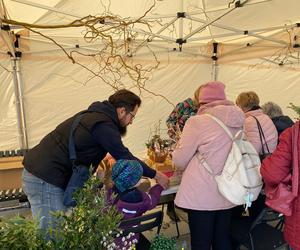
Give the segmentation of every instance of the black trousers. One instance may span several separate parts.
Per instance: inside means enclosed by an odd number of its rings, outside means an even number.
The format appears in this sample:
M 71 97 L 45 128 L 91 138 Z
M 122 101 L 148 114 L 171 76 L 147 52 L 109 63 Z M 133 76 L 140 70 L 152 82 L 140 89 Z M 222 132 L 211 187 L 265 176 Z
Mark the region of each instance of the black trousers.
M 189 225 L 191 238 L 191 244 L 192 250 L 232 250 L 230 235 L 231 209 L 225 209 L 227 210 L 208 211 L 190 210 L 186 210 L 188 214 Z

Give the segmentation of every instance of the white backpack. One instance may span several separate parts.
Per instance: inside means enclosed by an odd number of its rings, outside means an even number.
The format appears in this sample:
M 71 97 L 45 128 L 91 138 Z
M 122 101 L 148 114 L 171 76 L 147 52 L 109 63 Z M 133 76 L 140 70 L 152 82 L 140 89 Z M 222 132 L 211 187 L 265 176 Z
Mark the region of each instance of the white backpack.
M 221 175 L 215 175 L 208 164 L 202 156 L 197 155 L 198 159 L 210 174 L 214 175 L 219 191 L 224 197 L 232 203 L 238 205 L 245 204 L 246 208 L 250 207 L 252 202 L 257 199 L 263 185 L 260 173 L 260 166 L 261 164 L 259 156 L 252 144 L 244 139 L 244 134 L 243 130 L 238 131 L 234 137 L 225 124 L 217 118 L 209 114 L 205 114 L 213 119 L 222 127 L 232 140 L 232 147 L 229 153 L 222 171 Z

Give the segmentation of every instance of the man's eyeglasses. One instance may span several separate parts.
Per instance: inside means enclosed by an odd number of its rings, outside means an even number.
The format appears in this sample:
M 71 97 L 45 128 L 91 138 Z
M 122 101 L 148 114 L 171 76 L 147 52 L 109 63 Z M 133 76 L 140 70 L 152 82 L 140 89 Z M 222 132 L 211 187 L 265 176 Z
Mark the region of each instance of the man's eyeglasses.
M 135 118 L 135 114 L 134 114 L 131 112 L 128 113 L 131 115 L 131 120 L 134 120 Z

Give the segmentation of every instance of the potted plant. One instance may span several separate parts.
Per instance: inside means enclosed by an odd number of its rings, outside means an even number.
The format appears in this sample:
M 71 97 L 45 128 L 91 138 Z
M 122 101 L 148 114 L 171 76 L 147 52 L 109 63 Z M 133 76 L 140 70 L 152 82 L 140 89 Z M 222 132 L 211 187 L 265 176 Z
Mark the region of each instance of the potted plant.
M 51 239 L 51 243 L 54 249 L 110 249 L 114 249 L 114 240 L 115 236 L 118 232 L 118 226 L 123 216 L 117 212 L 116 208 L 107 202 L 106 190 L 103 188 L 97 188 L 100 184 L 100 180 L 93 176 L 88 180 L 83 189 L 79 190 L 75 195 L 75 199 L 78 205 L 69 213 L 57 213 L 56 215 L 58 223 L 57 227 L 64 230 L 55 229 L 50 231 Z
M 22 250 L 29 249 L 33 250 L 38 249 L 51 249 L 45 240 L 45 236 L 38 228 L 38 223 L 34 220 L 26 219 L 25 217 L 17 216 L 7 220 L 0 218 L 0 249 L 18 249 Z
M 176 250 L 176 239 L 174 238 L 169 238 L 165 236 L 162 234 L 158 235 L 156 235 L 152 241 L 151 244 L 150 250 Z
M 83 189 L 79 190 L 75 195 L 77 206 L 67 213 L 60 212 L 54 214 L 57 218 L 57 224 L 55 228 L 51 228 L 46 232 L 50 239 L 47 241 L 44 233 L 38 229 L 38 225 L 37 221 L 31 219 L 18 216 L 10 219 L 0 219 L 0 248 L 5 245 L 5 249 L 16 249 L 20 250 L 25 249 L 35 250 L 40 249 L 52 250 L 65 249 L 72 249 L 77 250 L 82 249 L 119 249 L 114 242 L 115 238 L 120 231 L 118 227 L 123 216 L 117 212 L 115 207 L 107 203 L 106 190 L 97 188 L 100 183 L 95 176 L 88 180 Z

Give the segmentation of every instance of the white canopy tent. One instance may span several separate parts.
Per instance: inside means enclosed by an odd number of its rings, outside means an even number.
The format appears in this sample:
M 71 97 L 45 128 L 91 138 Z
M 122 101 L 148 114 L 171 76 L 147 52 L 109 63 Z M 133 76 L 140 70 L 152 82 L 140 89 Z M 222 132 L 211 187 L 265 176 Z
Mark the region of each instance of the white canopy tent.
M 145 29 L 145 25 L 136 25 L 130 28 L 134 38 L 124 55 L 129 53 L 133 61 L 147 67 L 156 64 L 154 53 L 160 64 L 151 74 L 151 78 L 146 82 L 146 88 L 151 92 L 162 95 L 174 104 L 192 95 L 195 89 L 204 82 L 215 79 L 222 81 L 226 84 L 227 97 L 233 101 L 241 91 L 255 90 L 261 98 L 261 102 L 273 101 L 279 104 L 287 115 L 295 116 L 292 110 L 286 108 L 290 102 L 299 105 L 297 93 L 300 93 L 299 40 L 299 29 L 300 17 L 297 12 L 300 6 L 299 0 L 246 0 L 242 1 L 214 0 L 163 0 L 157 2 L 153 9 L 143 18 L 151 24 L 151 29 Z M 8 25 L 4 21 L 1 25 L 0 51 L 0 150 L 34 147 L 40 139 L 66 118 L 85 108 L 94 101 L 105 100 L 114 90 L 97 77 L 93 77 L 87 70 L 71 62 L 63 52 L 51 41 L 35 33 L 23 30 L 21 26 Z M 89 0 L 61 0 L 28 1 L 22 0 L 3 0 L 0 13 L 1 17 L 5 16 L 4 5 L 10 15 L 10 19 L 37 24 L 56 24 L 67 23 L 89 15 L 102 15 L 107 10 L 122 17 L 133 20 L 143 15 L 153 4 L 152 0 L 109 1 Z M 125 139 L 125 144 L 137 154 L 142 154 L 151 131 L 159 131 L 164 134 L 165 120 L 174 107 L 164 99 L 143 91 L 141 95 L 143 102 L 139 112 Z M 38 29 L 61 45 L 66 51 L 75 50 L 86 53 L 93 52 L 103 46 L 97 41 L 90 43 L 83 39 L 83 28 Z M 82 63 L 97 71 L 97 64 L 88 57 L 79 57 Z M 138 89 L 133 87 L 132 80 L 125 76 L 122 80 L 125 87 L 129 87 L 137 93 Z

